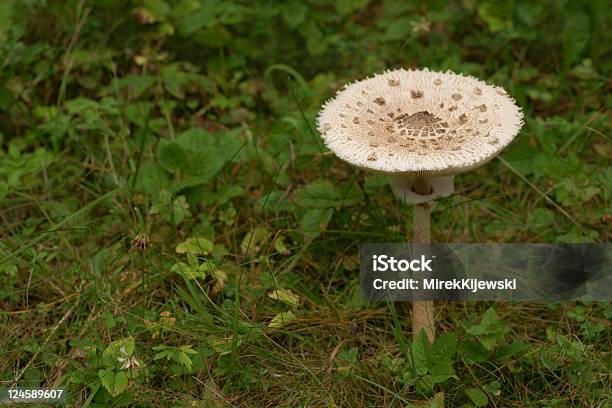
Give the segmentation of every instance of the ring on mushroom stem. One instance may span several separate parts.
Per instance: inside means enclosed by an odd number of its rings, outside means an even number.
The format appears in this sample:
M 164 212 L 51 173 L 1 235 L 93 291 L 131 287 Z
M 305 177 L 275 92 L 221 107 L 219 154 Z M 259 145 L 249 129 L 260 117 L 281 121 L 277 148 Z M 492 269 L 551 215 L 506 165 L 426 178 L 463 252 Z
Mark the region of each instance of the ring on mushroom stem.
M 406 203 L 415 205 L 424 203 L 450 196 L 454 190 L 454 176 L 428 177 L 397 176 L 392 179 L 391 184 L 393 194 Z
M 394 194 L 408 203 L 415 205 L 413 225 L 415 242 L 430 243 L 429 203 L 436 199 L 449 196 L 453 191 L 453 176 L 481 166 L 493 158 L 515 138 L 523 123 L 520 109 L 502 88 L 489 85 L 473 77 L 456 74 L 449 71 L 442 73 L 427 70 L 411 70 L 397 69 L 346 85 L 333 99 L 325 103 L 318 117 L 318 126 L 325 144 L 342 160 L 361 168 L 394 176 L 391 185 Z M 433 302 L 413 302 L 413 335 L 423 328 L 431 342 L 435 336 Z
M 427 178 L 421 177 L 417 177 L 414 181 L 412 188 L 412 191 L 420 195 L 430 195 L 433 191 L 431 184 Z

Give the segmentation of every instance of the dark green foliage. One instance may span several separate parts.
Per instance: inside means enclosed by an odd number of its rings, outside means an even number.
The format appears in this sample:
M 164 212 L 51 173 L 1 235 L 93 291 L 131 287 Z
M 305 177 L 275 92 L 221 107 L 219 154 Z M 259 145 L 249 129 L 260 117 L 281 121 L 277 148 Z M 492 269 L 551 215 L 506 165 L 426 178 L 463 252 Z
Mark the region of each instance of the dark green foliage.
M 448 2 L 341 0 L 271 1 L 171 0 L 0 0 L 0 217 L 0 382 L 10 384 L 17 376 L 21 386 L 67 387 L 69 406 L 103 407 L 114 406 L 327 406 L 331 407 L 408 406 L 507 406 L 530 407 L 609 406 L 610 402 L 610 304 L 585 302 L 562 304 L 439 304 L 439 337 L 431 346 L 422 333 L 412 342 L 408 307 L 365 303 L 359 294 L 358 249 L 361 243 L 411 239 L 410 210 L 392 197 L 387 177 L 357 171 L 330 155 L 317 134 L 315 120 L 320 105 L 345 83 L 390 68 L 426 67 L 474 75 L 506 88 L 525 112 L 525 127 L 500 159 L 456 179 L 456 192 L 433 209 L 433 238 L 439 242 L 608 242 L 612 215 L 609 204 L 612 181 L 610 132 L 610 9 L 607 1 L 499 0 Z

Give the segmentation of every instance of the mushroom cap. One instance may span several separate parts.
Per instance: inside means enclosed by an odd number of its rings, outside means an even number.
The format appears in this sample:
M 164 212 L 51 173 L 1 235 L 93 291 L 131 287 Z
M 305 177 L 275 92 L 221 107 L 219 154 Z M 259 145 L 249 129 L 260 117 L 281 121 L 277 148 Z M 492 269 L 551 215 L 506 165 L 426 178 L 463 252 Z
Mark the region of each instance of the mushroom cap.
M 514 139 L 523 124 L 521 110 L 503 88 L 489 85 L 473 77 L 448 72 L 444 73 L 422 70 L 409 70 L 399 69 L 385 72 L 347 85 L 332 99 L 325 103 L 318 117 L 318 128 L 326 145 L 341 159 L 356 166 L 389 174 L 413 176 L 440 176 L 458 174 L 480 166 L 493 158 Z

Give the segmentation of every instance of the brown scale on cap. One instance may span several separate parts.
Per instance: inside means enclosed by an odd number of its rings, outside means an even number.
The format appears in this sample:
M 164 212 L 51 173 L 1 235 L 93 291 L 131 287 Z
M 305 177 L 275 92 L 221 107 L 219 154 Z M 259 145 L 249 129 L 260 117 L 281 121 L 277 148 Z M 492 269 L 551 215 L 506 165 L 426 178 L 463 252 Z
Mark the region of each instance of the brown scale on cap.
M 378 97 L 373 101 L 377 104 L 381 106 L 384 105 L 385 105 L 386 102 L 384 98 L 382 97 Z

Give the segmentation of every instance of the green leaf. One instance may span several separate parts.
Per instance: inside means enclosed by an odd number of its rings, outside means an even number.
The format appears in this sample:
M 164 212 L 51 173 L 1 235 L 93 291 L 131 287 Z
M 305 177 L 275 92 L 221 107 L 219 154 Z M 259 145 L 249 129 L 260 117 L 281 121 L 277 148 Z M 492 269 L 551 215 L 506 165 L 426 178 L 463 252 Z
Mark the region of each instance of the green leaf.
M 274 250 L 281 254 L 286 255 L 290 254 L 290 250 L 287 247 L 285 240 L 285 236 L 280 235 L 282 236 L 277 236 L 274 241 Z
M 300 222 L 300 228 L 303 235 L 309 239 L 313 239 L 320 235 L 326 229 L 328 224 L 332 217 L 334 210 L 330 208 L 331 209 L 313 209 L 306 212 L 303 216 Z
M 325 37 L 315 38 L 310 37 L 306 39 L 306 48 L 310 54 L 310 55 L 314 56 L 318 56 L 323 54 L 327 51 L 328 47 L 328 42 Z
M 128 383 L 128 378 L 125 372 L 121 371 L 115 371 L 111 369 L 103 369 L 98 371 L 98 376 L 102 384 L 105 388 L 111 395 L 111 396 L 115 397 L 122 393 L 127 387 Z
M 345 16 L 356 12 L 365 7 L 369 2 L 369 0 L 335 0 L 335 7 L 337 11 L 341 16 Z
M 279 313 L 272 318 L 268 325 L 268 327 L 275 329 L 281 328 L 281 327 L 297 318 L 291 311 L 286 311 L 288 312 L 283 312 Z
M 169 360 L 171 359 L 175 352 L 175 348 L 165 345 L 159 345 L 152 348 L 152 349 L 159 352 L 155 354 L 153 359 L 156 360 L 160 359 L 165 358 Z
M 187 371 L 191 370 L 193 364 L 189 354 L 197 354 L 198 352 L 193 349 L 191 345 L 183 345 L 179 347 L 176 347 L 164 345 L 160 345 L 153 347 L 153 351 L 154 350 L 159 352 L 154 355 L 154 360 L 162 359 L 171 360 L 183 366 Z
M 161 74 L 164 85 L 167 91 L 172 95 L 178 99 L 183 99 L 185 95 L 184 94 L 184 88 L 189 82 L 187 77 L 184 72 L 180 71 L 176 64 L 167 65 L 162 68 Z
M 212 180 L 222 168 L 226 162 L 233 158 L 241 149 L 242 144 L 237 138 L 237 134 L 230 131 L 214 137 L 210 134 L 198 128 L 192 128 L 182 133 L 174 140 L 163 139 L 157 149 L 157 157 L 160 163 L 168 172 L 177 172 L 179 177 L 173 189 L 176 191 L 185 187 L 195 186 Z
M 161 190 L 167 190 L 169 186 L 169 182 L 163 169 L 155 163 L 147 162 L 141 165 L 136 182 L 135 187 L 137 190 L 145 192 L 153 196 L 154 195 Z
M 177 245 L 175 249 L 176 253 L 183 254 L 188 253 L 194 255 L 209 255 L 212 251 L 214 247 L 213 242 L 206 238 L 202 237 L 191 237 L 186 240 L 178 245 Z
M 171 267 L 170 271 L 178 274 L 184 277 L 185 279 L 190 280 L 206 277 L 208 270 L 208 263 L 203 263 L 200 265 L 192 265 L 182 262 L 177 262 Z
M 530 229 L 536 231 L 543 231 L 554 223 L 554 213 L 550 210 L 546 208 L 537 208 L 528 214 L 528 220 L 527 224 Z
M 468 333 L 478 337 L 481 343 L 486 350 L 491 350 L 504 341 L 505 335 L 509 330 L 509 329 L 504 323 L 500 321 L 493 307 L 491 307 L 484 314 L 480 324 L 469 327 L 467 331 Z
M 186 217 L 190 215 L 189 206 L 184 196 L 180 196 L 173 200 L 170 211 L 163 211 L 164 218 L 169 222 L 174 222 L 175 225 L 179 225 Z
M 501 383 L 497 381 L 493 380 L 495 381 L 491 381 L 483 386 L 483 388 L 486 392 L 491 394 L 497 396 L 501 395 Z
M 488 360 L 490 353 L 484 347 L 480 342 L 472 342 L 462 341 L 460 344 L 460 350 L 461 354 L 465 356 L 468 362 L 479 363 L 483 362 Z
M 81 97 L 80 97 L 66 101 L 65 105 L 68 112 L 72 115 L 78 115 L 97 110 L 99 106 L 99 103 L 93 100 L 87 98 Z
M 102 354 L 101 359 L 102 365 L 106 368 L 112 369 L 113 368 L 119 367 L 124 363 L 120 360 L 132 356 L 135 350 L 135 344 L 134 339 L 128 337 L 111 342 L 105 349 Z
M 432 385 L 444 383 L 446 381 L 451 378 L 458 379 L 453 369 L 448 367 L 443 367 L 440 365 L 434 368 L 431 373 L 427 375 L 428 379 L 427 379 Z
M 324 180 L 318 180 L 301 188 L 295 195 L 295 200 L 298 205 L 307 208 L 332 208 L 336 206 L 337 194 L 333 185 L 330 181 Z
M 191 370 L 192 362 L 188 355 L 186 353 L 180 352 L 178 353 L 177 354 L 177 362 L 186 368 L 188 371 Z
M 202 204 L 207 205 L 216 203 L 220 205 L 225 204 L 233 198 L 243 195 L 245 191 L 243 187 L 234 184 L 222 186 L 217 192 L 206 192 L 202 200 Z
M 12 19 L 14 12 L 15 0 L 7 0 L 0 2 L 0 42 L 6 41 L 7 33 L 11 27 L 12 23 Z
M 522 175 L 527 176 L 533 173 L 533 161 L 535 156 L 539 154 L 543 154 L 528 143 L 524 142 L 517 142 L 516 145 L 512 146 L 505 155 L 506 159 L 510 162 L 512 166 L 518 170 Z
M 160 164 L 170 171 L 180 170 L 185 168 L 185 164 L 189 161 L 188 151 L 180 146 L 179 144 L 171 140 L 162 140 L 157 150 L 157 156 L 160 162 Z
M 566 178 L 560 182 L 555 193 L 555 199 L 565 206 L 568 206 L 585 203 L 591 200 L 597 195 L 601 193 L 601 190 L 597 187 L 589 185 L 590 180 L 585 180 L 582 182 L 574 178 Z
M 357 362 L 358 354 L 358 349 L 357 347 L 353 347 L 351 348 L 342 350 L 337 356 L 338 359 L 343 360 L 350 363 L 355 363 Z
M 486 22 L 491 32 L 497 32 L 504 28 L 512 25 L 512 20 L 511 20 L 513 9 L 513 0 L 490 0 L 488 1 L 481 2 L 478 8 L 478 14 L 480 18 Z
M 295 201 L 299 206 L 311 209 L 314 208 L 337 208 L 354 205 L 363 200 L 363 193 L 355 183 L 353 183 L 343 186 L 337 187 L 328 180 L 318 180 L 303 187 L 295 193 Z
M 527 344 L 519 340 L 515 340 L 512 343 L 504 345 L 497 351 L 496 355 L 496 359 L 500 361 L 509 358 L 513 356 L 521 356 L 528 348 Z
M 557 236 L 556 241 L 560 243 L 592 243 L 599 238 L 599 232 L 594 230 L 590 230 L 585 228 L 581 228 L 573 227 L 568 233 L 561 235 Z
M 306 17 L 308 12 L 308 8 L 304 4 L 300 2 L 294 3 L 288 3 L 282 7 L 282 16 L 284 20 L 290 28 L 294 29 L 300 25 L 304 21 Z
M 99 316 L 104 320 L 104 324 L 106 328 L 111 329 L 117 325 L 117 322 L 109 311 L 105 311 Z
M 570 12 L 564 14 L 565 22 L 562 35 L 563 41 L 563 55 L 565 59 L 564 61 L 567 66 L 578 60 L 589 40 L 590 36 L 590 19 L 584 12 Z
M 263 227 L 256 227 L 254 230 L 250 231 L 245 235 L 241 244 L 241 249 L 243 254 L 248 255 L 253 255 L 257 253 L 261 250 L 263 245 L 268 239 L 271 233 L 267 228 Z
M 150 209 L 150 214 L 160 214 L 165 221 L 174 223 L 176 225 L 180 224 L 185 217 L 189 215 L 188 205 L 182 196 L 173 200 L 171 194 L 165 190 L 160 190 L 158 199 L 153 204 Z
M 230 205 L 229 207 L 219 212 L 219 221 L 223 222 L 225 225 L 229 226 L 233 225 L 236 219 L 237 211 L 233 205 Z
M 465 390 L 466 395 L 468 396 L 470 400 L 474 403 L 476 407 L 483 407 L 487 406 L 488 402 L 488 399 L 486 395 L 481 391 L 475 388 L 470 388 Z
M 269 212 L 273 213 L 279 211 L 289 211 L 293 209 L 293 205 L 288 198 L 286 192 L 282 191 L 275 190 L 265 194 L 259 199 L 255 205 L 255 210 L 259 213 L 264 212 Z
M 281 289 L 283 288 L 270 292 L 267 296 L 271 298 L 285 303 L 291 306 L 295 306 L 299 305 L 299 296 L 294 293 L 289 289 Z
M 179 347 L 178 353 L 175 354 L 175 360 L 189 371 L 191 370 L 192 366 L 192 361 L 188 354 L 197 354 L 197 351 L 193 350 L 190 345 L 184 345 Z
M 142 74 L 136 75 L 130 74 L 122 77 L 114 79 L 109 86 L 110 91 L 114 92 L 118 89 L 126 89 L 130 92 L 130 96 L 135 99 L 140 97 L 151 87 L 157 82 L 155 76 L 143 75 Z M 125 110 L 129 111 L 129 105 L 127 105 Z
M 157 19 L 161 20 L 165 18 L 169 12 L 170 8 L 166 2 L 162 0 L 143 0 L 143 3 L 146 9 L 152 13 Z
M 210 28 L 215 24 L 216 20 L 215 1 L 209 1 L 207 2 L 199 2 L 199 9 L 184 16 L 179 22 L 179 33 L 183 36 L 188 37 L 204 27 Z
M 521 2 L 516 5 L 516 12 L 517 16 L 527 27 L 532 28 L 535 26 L 536 22 L 542 13 L 544 9 L 545 5 L 540 3 Z
M 434 384 L 443 382 L 450 378 L 457 378 L 453 365 L 455 361 L 454 356 L 456 352 L 458 337 L 457 333 L 443 333 L 436 339 L 431 347 L 431 352 L 428 358 L 429 373 L 430 373 Z
M 412 359 L 411 358 L 413 369 L 415 370 L 416 374 L 421 376 L 427 374 L 429 370 L 428 358 L 429 356 L 430 348 L 429 341 L 423 328 L 414 339 L 412 345 L 411 349 L 412 353 L 411 355 Z
M 411 38 L 413 27 L 414 17 L 404 17 L 395 20 L 390 24 L 387 27 L 385 34 L 385 38 L 390 41 L 399 40 L 407 40 Z
M 298 32 L 306 41 L 306 47 L 311 56 L 317 56 L 322 54 L 328 49 L 328 44 L 327 37 L 325 37 L 318 26 L 313 20 L 305 22 L 307 23 L 300 25 Z
M 445 360 L 453 362 L 453 357 L 457 349 L 458 337 L 458 333 L 443 333 L 437 337 L 432 346 L 431 353 L 431 360 L 434 362 Z

